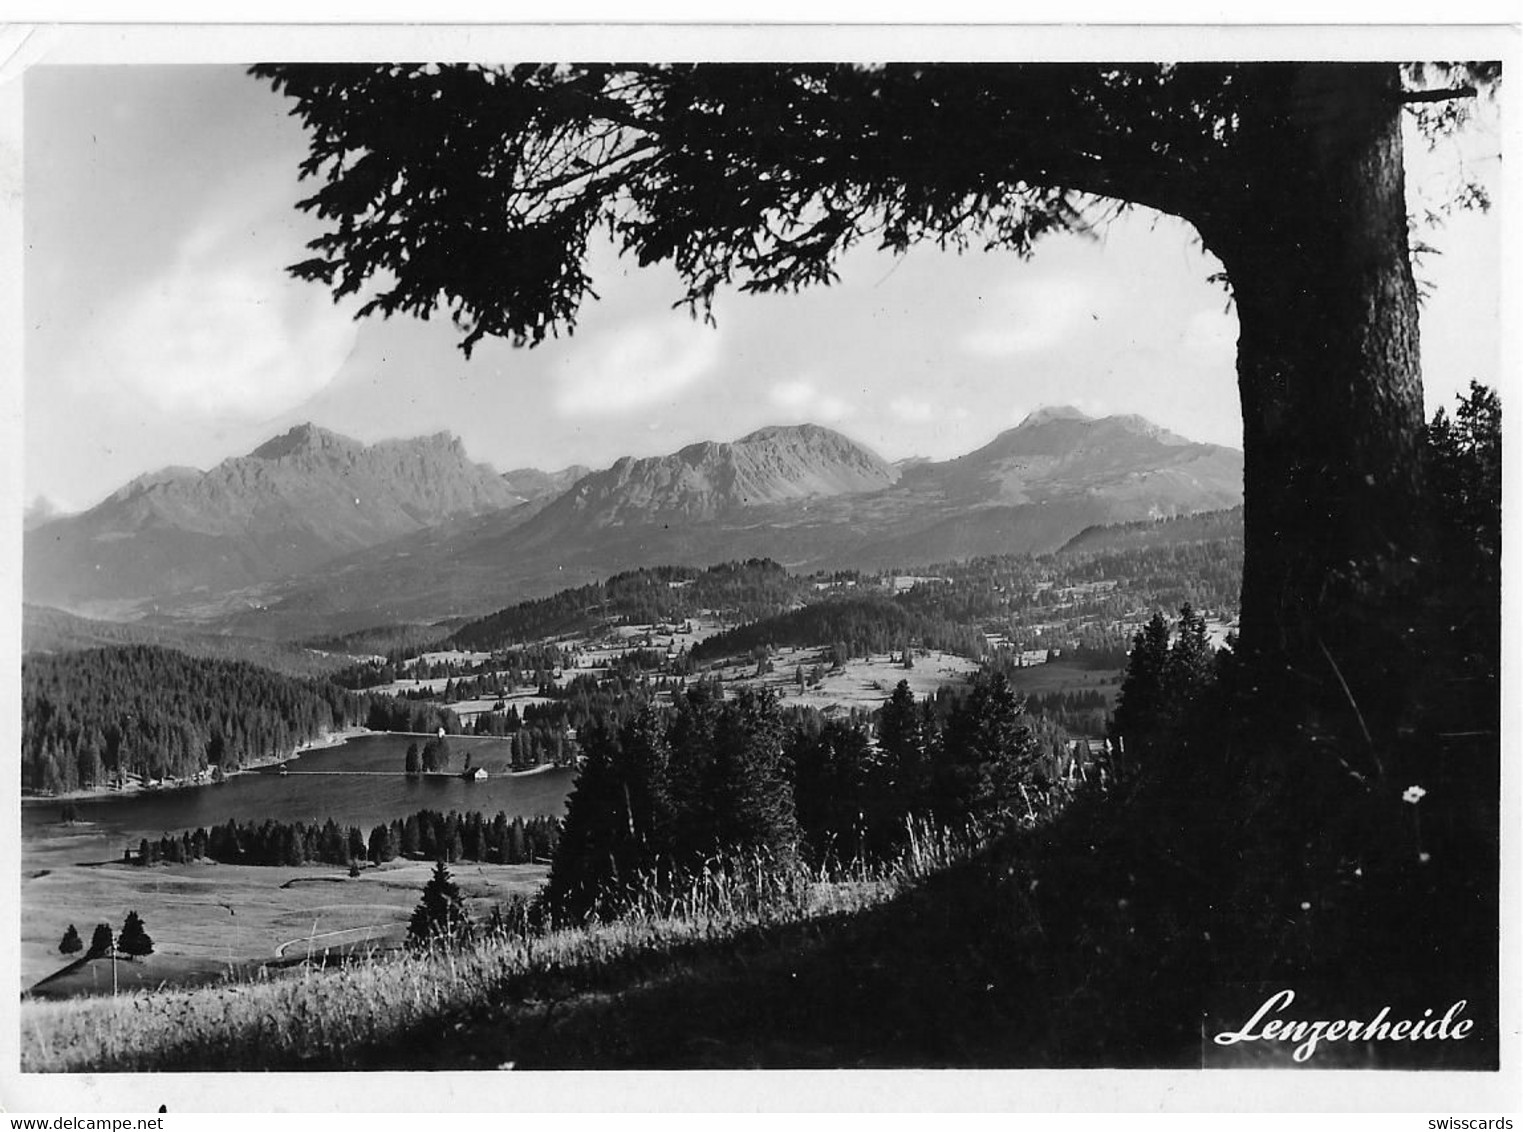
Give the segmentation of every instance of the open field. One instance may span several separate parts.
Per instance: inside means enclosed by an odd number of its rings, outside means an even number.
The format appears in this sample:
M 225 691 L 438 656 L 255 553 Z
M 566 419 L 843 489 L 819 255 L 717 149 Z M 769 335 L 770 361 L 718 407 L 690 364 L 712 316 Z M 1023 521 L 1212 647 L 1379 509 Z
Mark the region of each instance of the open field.
M 221 979 L 228 970 L 354 946 L 392 947 L 405 937 L 408 920 L 433 867 L 429 862 L 397 860 L 350 877 L 342 866 L 270 867 L 198 863 L 144 867 L 113 863 L 56 868 L 23 880 L 21 972 L 23 990 L 69 965 L 56 946 L 71 922 L 86 942 L 99 921 L 118 931 L 127 911 L 138 911 L 154 944 L 154 954 L 139 962 L 118 961 L 115 972 L 120 987 L 172 985 Z M 502 865 L 462 862 L 450 869 L 477 917 L 486 917 L 494 904 L 535 894 L 549 870 L 545 865 Z M 112 962 L 108 959 L 89 961 L 78 970 L 39 989 L 39 996 L 54 997 L 112 991 Z
M 1097 691 L 1106 695 L 1112 708 L 1119 689 L 1121 671 L 1089 669 L 1072 662 L 1061 660 L 1014 669 L 1009 673 L 1011 684 L 1019 691 L 1029 695 L 1051 694 L 1060 692 Z
M 965 683 L 977 669 L 976 661 L 938 651 L 916 656 L 913 670 L 885 654 L 868 659 L 855 657 L 839 669 L 831 670 L 828 648 L 785 648 L 776 651 L 772 659 L 773 671 L 756 678 L 754 661 L 724 669 L 725 677 L 743 686 L 766 687 L 776 691 L 787 705 L 811 706 L 825 711 L 856 708 L 870 711 L 881 707 L 900 680 L 906 680 L 918 699 L 930 695 L 944 685 Z M 807 678 L 815 664 L 823 670 L 819 685 L 799 690 L 795 673 L 801 665 Z
M 691 982 L 720 994 L 695 1014 L 688 1006 L 664 1012 L 664 1035 L 681 1034 L 690 1052 L 707 1057 L 712 1015 L 734 988 L 722 977 L 727 968 L 782 962 L 797 972 L 815 941 L 851 922 L 851 914 L 882 907 L 907 893 L 915 883 L 978 851 L 982 840 L 926 827 L 901 859 L 880 869 L 832 878 L 770 872 L 740 860 L 673 894 L 654 894 L 624 919 L 537 934 L 488 935 L 456 951 L 396 951 L 321 970 L 240 978 L 217 986 L 163 988 L 145 978 L 118 996 L 76 996 L 70 1001 L 23 1001 L 20 1020 L 23 1066 L 28 1072 L 309 1068 L 384 1069 L 465 1069 L 570 1066 L 564 1046 L 553 1042 L 567 1015 L 576 1030 L 631 993 L 638 997 Z M 638 1044 L 622 1026 L 609 1038 L 638 1057 Z M 768 978 L 769 989 L 814 994 L 802 984 L 777 986 Z M 839 986 L 838 957 L 825 973 Z M 93 962 L 109 982 L 109 962 Z M 730 1025 L 747 1023 L 744 1014 L 729 1016 Z
M 754 661 L 725 666 L 718 671 L 725 681 L 740 686 L 772 688 L 787 704 L 812 706 L 826 711 L 854 708 L 874 711 L 889 697 L 900 680 L 905 680 L 918 700 L 932 695 L 943 686 L 965 684 L 979 668 L 977 661 L 943 652 L 916 653 L 913 669 L 905 669 L 898 659 L 885 654 L 868 659 L 855 658 L 839 669 L 831 670 L 828 650 L 816 648 L 784 648 L 774 653 L 772 672 L 756 677 Z M 1056 661 L 1012 670 L 1010 680 L 1019 691 L 1029 694 L 1084 691 L 1101 691 L 1113 705 L 1119 686 L 1119 672 L 1088 669 L 1072 662 Z M 802 666 L 807 677 L 814 666 L 819 665 L 824 675 L 819 684 L 799 692 L 795 670 Z

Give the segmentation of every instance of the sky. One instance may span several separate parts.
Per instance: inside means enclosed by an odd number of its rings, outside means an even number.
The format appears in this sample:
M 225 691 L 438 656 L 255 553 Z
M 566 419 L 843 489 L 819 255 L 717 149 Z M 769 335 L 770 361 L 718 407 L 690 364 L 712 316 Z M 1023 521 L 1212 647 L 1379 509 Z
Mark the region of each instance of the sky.
M 528 350 L 485 341 L 467 362 L 448 318 L 353 321 L 354 303 L 335 305 L 325 290 L 285 275 L 319 228 L 293 206 L 308 191 L 295 176 L 307 142 L 286 101 L 233 65 L 33 66 L 24 79 L 24 495 L 70 511 L 90 506 L 135 476 L 170 465 L 208 468 L 306 420 L 366 442 L 445 431 L 460 435 L 470 455 L 499 469 L 605 466 L 621 455 L 661 455 L 700 439 L 731 440 L 766 424 L 810 421 L 836 428 L 888 458 L 955 456 L 979 447 L 1041 405 L 1071 404 L 1093 415 L 1136 412 L 1194 440 L 1242 444 L 1233 361 L 1236 325 L 1226 294 L 1208 279 L 1220 267 L 1181 222 L 1137 209 L 1095 237 L 1050 237 L 1027 262 L 1007 253 L 943 253 L 920 247 L 899 258 L 860 247 L 842 261 L 839 284 L 786 296 L 719 295 L 711 327 L 672 307 L 683 291 L 669 268 L 638 268 L 607 248 L 596 251 L 591 272 L 602 300 L 584 308 L 574 334 Z M 1424 257 L 1423 360 L 1429 410 L 1452 403 L 1472 378 L 1498 384 L 1501 211 L 1460 213 L 1422 236 L 1441 253 Z M 1420 142 L 1407 147 L 1412 191 L 1438 198 L 1460 164 L 1497 190 L 1499 135 L 1485 124 L 1430 155 Z

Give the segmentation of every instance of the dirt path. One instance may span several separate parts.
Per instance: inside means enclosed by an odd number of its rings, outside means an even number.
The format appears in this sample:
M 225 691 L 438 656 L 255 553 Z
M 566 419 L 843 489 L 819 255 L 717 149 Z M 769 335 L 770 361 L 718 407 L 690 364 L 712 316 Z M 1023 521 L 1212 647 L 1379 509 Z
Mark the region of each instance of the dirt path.
M 372 933 L 386 930 L 389 925 L 379 924 L 371 924 L 352 928 L 338 929 L 296 938 L 282 943 L 277 946 L 274 953 L 277 958 L 285 958 L 286 949 L 298 944 L 305 944 L 310 946 L 320 940 L 324 940 L 334 936 L 351 935 L 362 932 L 366 934 L 356 939 L 338 941 L 345 943 L 354 943 L 365 942 L 371 938 Z

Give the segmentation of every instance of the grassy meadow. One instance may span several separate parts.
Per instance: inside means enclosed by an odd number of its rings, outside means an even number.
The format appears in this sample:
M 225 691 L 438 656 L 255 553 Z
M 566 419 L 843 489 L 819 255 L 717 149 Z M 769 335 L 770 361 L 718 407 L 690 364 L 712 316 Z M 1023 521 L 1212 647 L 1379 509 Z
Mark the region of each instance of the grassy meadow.
M 728 1010 L 735 978 L 797 959 L 796 978 L 809 966 L 808 952 L 869 912 L 905 898 L 919 881 L 977 853 L 982 841 L 970 830 L 956 835 L 922 828 L 906 853 L 889 866 L 830 876 L 778 869 L 762 859 L 713 862 L 678 891 L 650 888 L 646 899 L 625 918 L 541 932 L 519 929 L 484 934 L 464 947 L 423 950 L 362 950 L 346 964 L 249 971 L 200 987 L 156 988 L 145 979 L 115 995 L 24 1000 L 20 1019 L 25 1072 L 286 1069 L 481 1069 L 586 1064 L 704 1063 L 719 1032 L 747 1022 Z M 829 1052 L 765 1048 L 780 1036 L 765 1029 L 756 1033 L 757 1057 L 767 1063 L 828 1063 Z M 647 997 L 679 989 L 705 997 L 697 1013 L 648 1013 Z M 639 1007 L 625 1023 L 608 1029 L 602 1014 L 616 1000 Z M 485 899 L 467 867 L 454 875 L 478 903 Z M 644 1041 L 637 1031 L 660 1021 Z M 602 1035 L 588 1045 L 589 1024 Z
M 45 999 L 112 991 L 112 961 L 97 959 L 58 979 L 49 978 L 72 963 L 56 949 L 67 926 L 73 923 L 86 943 L 98 921 L 119 929 L 127 911 L 137 911 L 154 941 L 154 953 L 141 960 L 117 962 L 115 976 L 120 987 L 144 987 L 222 980 L 230 972 L 255 970 L 261 964 L 356 947 L 394 948 L 405 938 L 408 919 L 432 868 L 431 862 L 397 860 L 367 868 L 353 879 L 343 867 L 324 865 L 274 867 L 201 862 L 140 867 L 119 863 L 60 868 L 24 880 L 21 961 L 23 988 Z M 533 895 L 548 873 L 545 865 L 499 865 L 461 862 L 454 874 L 473 913 L 484 918 L 495 904 Z

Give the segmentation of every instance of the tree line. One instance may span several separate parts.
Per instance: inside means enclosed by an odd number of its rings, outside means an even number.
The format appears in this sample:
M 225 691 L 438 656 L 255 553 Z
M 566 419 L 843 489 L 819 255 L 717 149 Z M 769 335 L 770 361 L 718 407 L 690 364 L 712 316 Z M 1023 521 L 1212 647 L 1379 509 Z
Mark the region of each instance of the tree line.
M 900 842 L 912 815 L 947 823 L 996 822 L 1027 812 L 1076 770 L 1065 737 L 1053 724 L 1034 718 L 1003 672 L 984 670 L 961 692 L 917 701 L 905 680 L 899 683 L 872 724 L 861 715 L 834 719 L 815 709 L 784 709 L 771 691 L 744 690 L 729 700 L 715 681 L 697 681 L 669 708 L 649 703 L 621 726 L 595 726 L 582 737 L 584 759 L 569 805 L 542 905 L 556 916 L 614 915 L 654 877 L 670 883 L 718 854 L 752 854 L 776 864 L 863 859 L 891 852 Z
M 523 686 L 535 686 L 547 682 L 552 672 L 570 663 L 569 653 L 553 642 L 544 642 L 503 649 L 487 661 L 426 660 L 417 654 L 401 654 L 359 662 L 335 672 L 331 679 L 347 687 L 358 690 L 388 685 L 404 680 L 430 680 L 445 676 L 458 691 L 457 698 L 469 698 L 464 689 L 490 690 L 495 694 L 507 694 Z M 435 695 L 420 685 L 418 692 L 425 695 Z M 448 641 L 439 646 L 448 648 Z
M 265 866 L 297 866 L 314 863 L 344 866 L 365 862 L 378 865 L 397 858 L 444 860 L 451 863 L 464 860 L 509 864 L 549 860 L 559 839 L 559 821 L 552 817 L 510 818 L 501 810 L 492 818 L 479 811 L 466 812 L 425 810 L 373 826 L 367 836 L 359 826 L 341 826 L 330 818 L 320 823 L 229 820 L 221 825 L 142 839 L 132 860 L 138 866 L 206 860 L 220 863 Z

